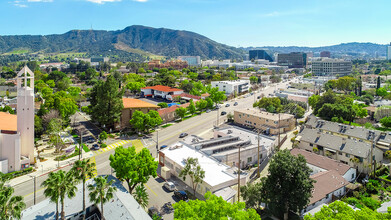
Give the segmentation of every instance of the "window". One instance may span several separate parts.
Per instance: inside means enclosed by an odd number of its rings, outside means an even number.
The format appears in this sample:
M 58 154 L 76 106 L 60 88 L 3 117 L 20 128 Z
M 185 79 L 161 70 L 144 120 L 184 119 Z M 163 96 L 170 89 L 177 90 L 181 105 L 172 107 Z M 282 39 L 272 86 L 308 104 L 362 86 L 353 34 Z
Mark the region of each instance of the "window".
M 346 157 L 349 158 L 351 156 L 347 153 L 346 152 Z
M 247 159 L 247 163 L 253 162 L 252 161 L 252 157 L 248 157 Z
M 311 148 L 313 145 L 311 142 L 310 144 Z
M 326 197 L 327 200 L 329 198 L 329 194 L 327 194 Z
M 355 178 L 355 174 L 353 173 L 352 175 L 352 179 L 354 179 Z
M 342 152 L 338 152 L 339 155 L 342 155 Z
M 181 171 L 178 167 L 175 167 L 175 171 L 179 174 Z
M 256 125 L 256 123 L 253 124 Z

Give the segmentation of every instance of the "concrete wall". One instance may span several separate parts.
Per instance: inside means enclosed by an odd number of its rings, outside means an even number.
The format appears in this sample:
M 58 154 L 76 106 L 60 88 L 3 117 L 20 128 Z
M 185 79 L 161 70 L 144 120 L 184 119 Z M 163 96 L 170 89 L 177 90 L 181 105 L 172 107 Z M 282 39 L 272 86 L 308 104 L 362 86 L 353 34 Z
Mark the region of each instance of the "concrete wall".
M 0 162 L 0 172 L 4 173 L 8 173 L 8 160 L 6 159 L 2 160 Z
M 347 181 L 352 182 L 354 181 L 357 176 L 356 169 L 354 168 L 350 168 L 343 176 Z
M 21 153 L 20 140 L 20 134 L 8 134 L 0 133 L 0 142 L 1 156 L 0 160 L 8 160 L 8 164 L 7 171 L 6 173 L 15 171 L 19 171 L 21 168 L 20 157 Z M 4 169 L 5 171 L 5 168 L 1 168 Z

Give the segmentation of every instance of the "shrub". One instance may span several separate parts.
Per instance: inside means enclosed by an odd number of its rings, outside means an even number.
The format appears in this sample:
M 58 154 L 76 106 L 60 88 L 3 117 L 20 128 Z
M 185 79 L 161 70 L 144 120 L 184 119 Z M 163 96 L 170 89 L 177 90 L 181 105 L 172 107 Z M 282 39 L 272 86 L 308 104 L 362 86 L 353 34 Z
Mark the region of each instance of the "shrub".
M 298 133 L 298 130 L 296 130 L 292 133 L 295 135 L 299 134 Z
M 107 146 L 107 145 L 103 143 L 102 145 L 101 143 L 101 148 L 106 148 Z
M 296 142 L 295 141 L 295 137 L 292 137 L 291 140 L 292 143 Z
M 361 208 L 359 209 L 363 208 L 363 206 L 360 201 L 359 199 L 352 197 L 348 197 L 350 198 L 347 198 L 345 202 L 346 202 L 350 205 L 355 206 L 358 208 Z
M 381 206 L 381 203 L 380 202 L 376 200 L 371 198 L 372 197 L 362 197 L 361 200 L 364 205 L 373 210 L 375 210 Z

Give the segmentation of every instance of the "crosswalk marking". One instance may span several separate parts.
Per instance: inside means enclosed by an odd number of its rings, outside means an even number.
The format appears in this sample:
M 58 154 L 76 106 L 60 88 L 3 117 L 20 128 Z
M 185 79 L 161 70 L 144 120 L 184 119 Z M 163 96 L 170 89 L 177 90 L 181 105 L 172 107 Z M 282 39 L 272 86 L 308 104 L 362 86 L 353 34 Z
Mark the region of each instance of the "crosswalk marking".
M 103 148 L 99 150 L 94 152 L 96 156 L 97 155 L 98 155 L 116 148 L 117 147 L 122 146 L 129 143 L 132 143 L 133 147 L 134 145 L 137 153 L 138 152 L 141 151 L 144 147 L 141 141 L 141 140 L 136 139 L 138 140 L 124 140 L 117 142 L 113 144 L 108 145 L 106 148 Z
M 93 176 L 91 177 L 87 177 L 87 181 L 89 179 L 91 179 L 97 176 L 97 170 L 95 156 L 90 158 L 90 162 L 95 164 L 93 172 Z

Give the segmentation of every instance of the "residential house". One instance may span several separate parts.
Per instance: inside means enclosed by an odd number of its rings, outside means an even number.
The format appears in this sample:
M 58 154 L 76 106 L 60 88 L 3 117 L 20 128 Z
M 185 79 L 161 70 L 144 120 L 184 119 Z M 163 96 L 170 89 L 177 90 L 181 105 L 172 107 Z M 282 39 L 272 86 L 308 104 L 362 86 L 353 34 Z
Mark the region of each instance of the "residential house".
M 141 90 L 142 96 L 146 97 L 159 98 L 166 99 L 171 101 L 175 100 L 173 98 L 173 95 L 179 95 L 183 93 L 184 91 L 180 89 L 168 87 L 169 86 L 155 85 L 157 86 L 153 86 L 141 88 Z
M 290 151 L 292 155 L 297 156 L 297 155 L 301 155 L 306 159 L 307 165 L 313 172 L 310 174 L 313 175 L 320 172 L 324 172 L 330 170 L 334 170 L 338 172 L 343 178 L 349 182 L 354 182 L 357 176 L 355 168 L 351 167 L 348 165 L 333 159 L 312 152 L 297 148 L 295 148 Z

